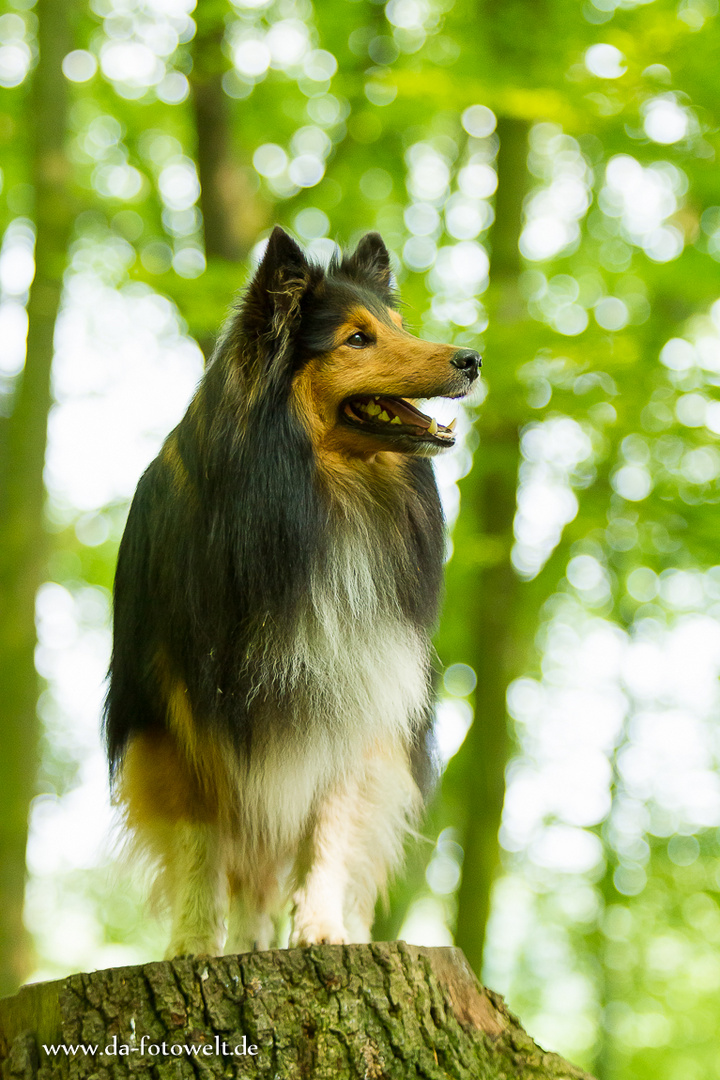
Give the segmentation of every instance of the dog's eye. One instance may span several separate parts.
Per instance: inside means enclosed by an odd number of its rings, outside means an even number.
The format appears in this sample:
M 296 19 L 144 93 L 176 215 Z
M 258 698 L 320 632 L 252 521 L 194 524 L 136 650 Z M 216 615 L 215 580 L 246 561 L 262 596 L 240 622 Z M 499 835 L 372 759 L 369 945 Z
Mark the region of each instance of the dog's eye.
M 346 344 L 354 348 L 363 348 L 370 344 L 372 339 L 366 334 L 362 332 L 355 332 L 347 339 Z

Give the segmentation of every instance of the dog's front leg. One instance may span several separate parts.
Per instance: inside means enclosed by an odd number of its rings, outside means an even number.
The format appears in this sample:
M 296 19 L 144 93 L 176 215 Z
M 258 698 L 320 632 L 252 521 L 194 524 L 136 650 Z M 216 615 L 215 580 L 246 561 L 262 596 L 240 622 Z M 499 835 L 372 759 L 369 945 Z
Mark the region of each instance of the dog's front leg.
M 170 958 L 180 955 L 221 954 L 225 935 L 224 914 L 227 907 L 227 881 L 221 855 L 220 833 L 217 824 L 181 822 L 173 830 L 171 848 L 166 857 L 168 889 L 170 893 L 172 920 L 171 941 L 165 957 Z
M 254 870 L 246 869 L 243 875 L 234 874 L 230 878 L 230 905 L 225 952 L 233 954 L 256 950 L 262 951 L 270 949 L 276 936 L 274 921 L 282 909 L 282 898 L 278 883 L 279 866 L 264 864 L 258 856 Z
M 359 794 L 357 780 L 348 778 L 337 788 L 323 798 L 318 808 L 310 841 L 310 866 L 303 883 L 294 894 L 293 929 L 290 941 L 291 945 L 305 945 L 319 943 L 343 944 L 349 941 L 344 922 L 344 910 L 356 831 L 355 821 Z

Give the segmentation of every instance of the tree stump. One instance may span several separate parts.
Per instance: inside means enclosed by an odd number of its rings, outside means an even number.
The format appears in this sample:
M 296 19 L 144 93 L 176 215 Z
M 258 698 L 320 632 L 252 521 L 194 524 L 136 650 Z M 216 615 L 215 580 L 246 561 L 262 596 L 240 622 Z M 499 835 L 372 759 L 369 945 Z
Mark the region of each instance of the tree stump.
M 423 948 L 394 942 L 347 946 L 318 946 L 218 957 L 194 957 L 74 975 L 60 981 L 28 986 L 0 1003 L 0 1058 L 3 1080 L 159 1078 L 231 1077 L 258 1080 L 389 1080 L 591 1080 L 586 1073 L 537 1046 L 495 993 L 481 987 L 458 948 Z

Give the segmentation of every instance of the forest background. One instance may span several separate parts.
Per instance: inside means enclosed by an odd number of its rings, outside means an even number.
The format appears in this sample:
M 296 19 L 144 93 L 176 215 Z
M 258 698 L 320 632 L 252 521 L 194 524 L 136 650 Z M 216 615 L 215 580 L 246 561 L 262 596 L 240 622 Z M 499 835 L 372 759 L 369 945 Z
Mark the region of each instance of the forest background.
M 5 0 L 0 20 L 0 507 L 0 683 L 3 687 L 0 777 L 0 984 L 10 994 L 21 980 L 146 960 L 162 953 L 163 928 L 144 914 L 141 885 L 116 868 L 99 720 L 110 641 L 110 595 L 117 545 L 136 480 L 185 408 L 222 321 L 276 221 L 292 231 L 320 261 L 374 227 L 391 247 L 408 323 L 426 337 L 479 347 L 485 356 L 483 395 L 461 418 L 459 447 L 437 463 L 451 537 L 439 655 L 438 740 L 445 773 L 427 825 L 375 933 L 427 944 L 458 943 L 489 985 L 504 994 L 535 1038 L 608 1080 L 720 1078 L 720 715 L 720 562 L 716 508 L 720 491 L 720 179 L 718 172 L 719 0 L 198 0 Z

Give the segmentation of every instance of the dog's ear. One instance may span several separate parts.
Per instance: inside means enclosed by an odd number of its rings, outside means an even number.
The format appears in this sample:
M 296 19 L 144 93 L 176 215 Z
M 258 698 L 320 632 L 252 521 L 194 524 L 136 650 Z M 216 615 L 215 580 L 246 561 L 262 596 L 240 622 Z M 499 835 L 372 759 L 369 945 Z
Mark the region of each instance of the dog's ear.
M 309 264 L 300 246 L 279 226 L 275 226 L 269 238 L 266 249 L 253 281 L 253 285 L 258 283 L 265 291 L 274 279 L 283 280 L 301 276 L 307 271 Z
M 375 232 L 368 232 L 360 241 L 354 253 L 343 261 L 342 268 L 347 275 L 356 280 L 366 282 L 382 293 L 390 293 L 392 289 L 390 255 L 379 233 Z
M 302 300 L 312 281 L 312 268 L 298 244 L 280 227 L 276 225 L 269 239 L 264 255 L 245 296 L 242 311 L 243 331 L 260 345 L 268 366 L 278 366 L 287 355 L 289 346 L 300 319 Z

